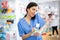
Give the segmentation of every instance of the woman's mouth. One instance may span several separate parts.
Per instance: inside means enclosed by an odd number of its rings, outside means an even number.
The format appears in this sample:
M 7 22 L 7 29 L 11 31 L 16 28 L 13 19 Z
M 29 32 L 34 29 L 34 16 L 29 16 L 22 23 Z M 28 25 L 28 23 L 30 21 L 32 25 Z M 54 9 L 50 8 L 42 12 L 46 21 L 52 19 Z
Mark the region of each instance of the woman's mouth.
M 34 15 L 36 14 L 32 14 L 32 17 L 36 16 Z

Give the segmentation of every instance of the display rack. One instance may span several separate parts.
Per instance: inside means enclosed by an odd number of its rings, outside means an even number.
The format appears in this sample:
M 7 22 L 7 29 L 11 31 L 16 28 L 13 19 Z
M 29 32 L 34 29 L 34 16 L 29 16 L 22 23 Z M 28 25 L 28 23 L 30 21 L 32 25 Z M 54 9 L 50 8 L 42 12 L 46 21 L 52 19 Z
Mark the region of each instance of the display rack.
M 11 1 L 9 0 L 7 2 L 9 6 L 6 10 L 5 8 L 1 8 L 0 13 L 0 40 L 17 40 L 16 36 L 17 38 L 17 36 L 15 32 L 16 30 L 16 23 L 15 25 L 16 17 L 15 10 L 13 6 L 15 5 L 10 3 L 13 3 L 12 0 Z M 1 0 L 0 4 L 1 6 L 2 7 L 2 3 L 4 6 L 4 1 L 6 4 L 6 0 Z

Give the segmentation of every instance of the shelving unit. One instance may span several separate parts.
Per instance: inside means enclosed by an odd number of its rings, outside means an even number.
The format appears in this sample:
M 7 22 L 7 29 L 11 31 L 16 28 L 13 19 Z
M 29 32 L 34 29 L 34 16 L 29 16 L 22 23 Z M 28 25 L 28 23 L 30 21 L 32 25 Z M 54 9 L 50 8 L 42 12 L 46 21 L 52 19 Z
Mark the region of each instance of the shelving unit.
M 17 40 L 17 38 L 16 39 L 17 35 L 16 35 L 16 31 L 17 29 L 16 29 L 16 23 L 15 22 L 16 21 L 16 15 L 15 12 L 10 12 L 11 10 L 8 10 L 9 11 L 8 13 L 6 12 L 5 13 L 0 12 L 0 40 Z M 14 4 L 12 5 L 11 3 L 14 3 L 14 1 L 12 2 L 12 0 L 8 0 L 8 4 L 10 8 L 12 8 L 15 11 L 15 9 L 14 9 Z M 0 4 L 2 6 L 1 4 L 3 1 L 6 1 L 6 0 L 1 0 Z M 3 30 L 3 33 L 1 33 L 2 31 L 1 30 Z M 10 12 L 10 13 L 9 12 Z M 12 22 L 13 22 L 13 23 Z M 2 28 L 3 27 L 3 28 Z

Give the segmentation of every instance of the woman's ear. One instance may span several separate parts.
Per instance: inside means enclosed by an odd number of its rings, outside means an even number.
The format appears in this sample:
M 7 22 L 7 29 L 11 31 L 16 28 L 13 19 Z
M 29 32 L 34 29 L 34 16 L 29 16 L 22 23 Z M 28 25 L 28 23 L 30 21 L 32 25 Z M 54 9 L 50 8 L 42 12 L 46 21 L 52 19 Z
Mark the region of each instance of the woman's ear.
M 29 9 L 26 9 L 27 13 Z

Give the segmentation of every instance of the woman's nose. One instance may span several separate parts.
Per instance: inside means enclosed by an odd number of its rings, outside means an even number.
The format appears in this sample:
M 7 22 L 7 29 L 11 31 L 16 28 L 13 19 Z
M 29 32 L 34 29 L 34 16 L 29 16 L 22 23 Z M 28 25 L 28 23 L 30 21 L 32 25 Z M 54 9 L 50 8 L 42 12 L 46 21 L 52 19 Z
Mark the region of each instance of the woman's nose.
M 36 11 L 33 12 L 36 13 Z

